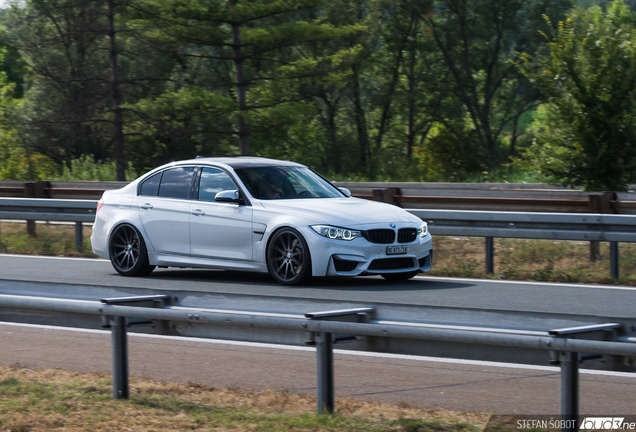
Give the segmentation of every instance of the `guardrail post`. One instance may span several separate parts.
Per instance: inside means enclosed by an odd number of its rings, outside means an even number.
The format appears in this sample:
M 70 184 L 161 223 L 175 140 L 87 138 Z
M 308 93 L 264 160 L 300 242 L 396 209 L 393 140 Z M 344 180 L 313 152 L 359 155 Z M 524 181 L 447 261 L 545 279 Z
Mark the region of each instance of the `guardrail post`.
M 485 247 L 486 259 L 486 274 L 494 274 L 494 241 L 493 237 L 486 237 Z
M 51 186 L 50 182 L 46 181 L 38 181 L 34 182 L 24 182 L 24 198 L 50 198 L 50 190 Z M 35 220 L 27 220 L 27 232 L 30 236 L 35 237 L 36 235 L 36 229 Z
M 36 196 L 35 182 L 24 182 L 24 198 L 35 198 Z M 37 234 L 36 229 L 35 220 L 26 220 L 27 228 L 27 234 L 32 237 L 36 237 Z
M 561 410 L 562 420 L 566 420 L 565 424 L 569 426 L 562 429 L 565 432 L 577 432 L 579 407 L 579 362 L 586 360 L 597 360 L 602 358 L 602 355 L 596 355 L 580 356 L 578 352 L 574 352 L 566 351 L 557 353 L 558 357 L 556 361 L 561 366 Z M 615 332 L 622 328 L 622 324 L 618 323 L 605 323 L 558 329 L 548 331 L 548 334 L 557 338 L 566 338 L 606 340 L 611 340 L 615 336 Z
M 381 189 L 376 189 L 372 190 L 373 200 L 374 200 L 391 204 L 398 206 L 400 205 L 399 200 L 402 194 L 401 189 L 392 187 L 391 188 Z
M 308 345 L 316 345 L 317 349 L 317 410 L 318 414 L 329 413 L 333 413 L 335 405 L 335 397 L 333 353 L 333 347 L 334 343 L 348 342 L 357 340 L 356 335 L 324 332 L 310 332 L 310 338 L 307 342 Z M 367 322 L 369 314 L 374 312 L 375 308 L 357 308 L 351 309 L 305 313 L 305 317 L 314 320 L 352 322 Z
M 126 317 L 115 317 L 111 320 L 112 336 L 112 350 L 113 372 L 113 395 L 115 399 L 129 399 L 129 384 L 128 379 L 129 375 L 128 368 L 127 332 L 126 325 Z
M 76 252 L 81 253 L 83 250 L 83 226 L 82 222 L 76 222 L 75 229 L 75 240 Z
M 616 200 L 616 192 L 600 192 L 598 193 L 589 193 L 588 198 L 588 208 L 591 213 L 610 214 L 615 212 L 612 206 L 612 201 Z M 590 241 L 590 261 L 595 263 L 600 253 L 599 241 Z
M 113 395 L 115 399 L 129 399 L 129 377 L 128 360 L 127 337 L 127 327 L 137 325 L 153 325 L 153 320 L 144 320 L 136 322 L 127 322 L 126 317 L 114 316 L 116 317 L 103 317 L 105 323 L 101 328 L 111 328 L 112 361 L 113 365 Z M 119 305 L 149 307 L 162 307 L 171 300 L 169 295 L 150 295 L 148 296 L 120 297 L 116 298 L 105 298 L 101 299 L 101 303 L 108 305 Z
M 335 399 L 333 356 L 333 337 L 332 333 L 320 332 L 319 339 L 316 343 L 317 349 L 317 382 L 318 414 L 329 413 L 334 413 Z
M 611 278 L 615 279 L 619 279 L 619 242 L 610 242 L 610 266 Z
M 561 412 L 563 420 L 574 420 L 566 423 L 571 426 L 561 430 L 564 432 L 575 432 L 577 429 L 579 405 L 579 380 L 578 371 L 579 353 L 575 352 L 566 352 L 566 361 L 561 361 Z

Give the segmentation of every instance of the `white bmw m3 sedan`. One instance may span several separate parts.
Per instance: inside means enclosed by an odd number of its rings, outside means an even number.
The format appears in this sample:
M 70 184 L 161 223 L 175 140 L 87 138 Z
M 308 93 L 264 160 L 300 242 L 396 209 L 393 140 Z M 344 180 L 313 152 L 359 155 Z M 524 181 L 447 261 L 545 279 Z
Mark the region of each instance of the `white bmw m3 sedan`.
M 98 204 L 91 240 L 94 253 L 110 260 L 116 271 L 125 276 L 147 275 L 157 266 L 223 269 L 267 273 L 284 286 L 306 284 L 312 277 L 378 275 L 390 280 L 406 280 L 432 267 L 432 239 L 425 222 L 396 206 L 351 197 L 349 190 L 337 187 L 309 168 L 298 163 L 253 157 L 223 158 L 200 158 L 167 164 L 145 174 L 122 189 L 105 192 Z

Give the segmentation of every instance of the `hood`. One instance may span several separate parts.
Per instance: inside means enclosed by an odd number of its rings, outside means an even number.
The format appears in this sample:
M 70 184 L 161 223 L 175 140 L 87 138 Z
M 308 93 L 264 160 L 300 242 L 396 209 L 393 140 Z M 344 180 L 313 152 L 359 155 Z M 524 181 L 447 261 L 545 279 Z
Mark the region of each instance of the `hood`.
M 269 210 L 290 214 L 298 215 L 313 219 L 318 223 L 328 224 L 352 228 L 356 228 L 357 225 L 381 223 L 411 223 L 418 224 L 422 221 L 417 217 L 398 207 L 389 204 L 354 198 L 315 198 L 313 199 L 271 200 L 261 200 L 262 206 Z

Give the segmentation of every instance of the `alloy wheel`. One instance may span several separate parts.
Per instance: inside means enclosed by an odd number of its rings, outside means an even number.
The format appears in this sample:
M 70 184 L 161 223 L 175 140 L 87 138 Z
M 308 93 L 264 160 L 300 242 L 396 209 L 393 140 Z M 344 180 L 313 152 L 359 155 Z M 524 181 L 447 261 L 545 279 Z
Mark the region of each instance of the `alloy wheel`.
M 311 275 L 311 269 L 310 258 L 308 248 L 304 240 L 298 232 L 291 228 L 285 228 L 275 234 L 270 244 L 268 252 L 268 265 L 270 273 L 278 282 L 286 285 L 301 284 L 307 281 Z
M 141 244 L 139 235 L 135 229 L 129 226 L 125 225 L 117 229 L 114 235 L 111 247 L 111 259 L 117 270 L 127 272 L 133 269 L 136 265 L 140 258 L 141 252 Z

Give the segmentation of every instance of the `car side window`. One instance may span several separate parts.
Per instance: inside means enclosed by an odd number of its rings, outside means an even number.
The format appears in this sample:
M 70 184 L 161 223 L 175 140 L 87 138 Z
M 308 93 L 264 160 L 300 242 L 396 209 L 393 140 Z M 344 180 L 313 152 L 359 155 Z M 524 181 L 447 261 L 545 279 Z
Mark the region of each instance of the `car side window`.
M 209 201 L 213 202 L 217 193 L 226 190 L 239 190 L 228 174 L 221 170 L 210 168 L 203 168 L 201 172 L 198 201 Z
M 160 197 L 167 198 L 188 199 L 189 192 L 191 185 L 194 172 L 194 167 L 177 167 L 164 171 L 160 183 L 158 195 Z
M 145 196 L 157 196 L 159 188 L 159 184 L 161 179 L 161 172 L 153 175 L 146 179 L 142 184 L 140 188 L 139 194 Z

